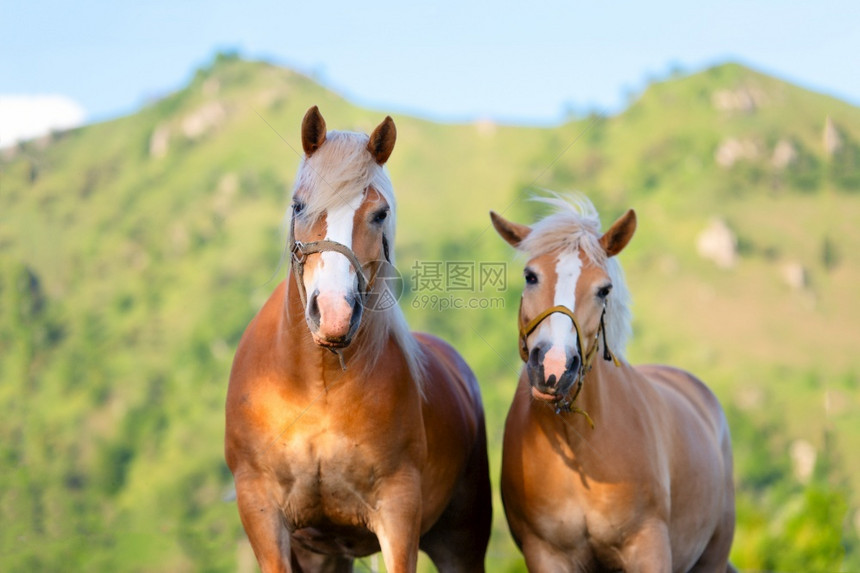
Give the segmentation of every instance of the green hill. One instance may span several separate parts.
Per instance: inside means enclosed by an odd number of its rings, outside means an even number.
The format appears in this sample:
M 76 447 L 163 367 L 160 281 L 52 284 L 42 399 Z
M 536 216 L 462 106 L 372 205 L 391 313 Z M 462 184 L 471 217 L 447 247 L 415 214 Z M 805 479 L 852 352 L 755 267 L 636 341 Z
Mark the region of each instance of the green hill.
M 389 166 L 399 200 L 397 262 L 408 279 L 434 262 L 505 263 L 508 288 L 479 284 L 470 290 L 427 290 L 410 280 L 401 302 L 413 327 L 443 336 L 457 347 L 479 375 L 487 411 L 493 471 L 498 478 L 501 432 L 519 368 L 514 335 L 521 264 L 488 225 L 490 208 L 527 223 L 541 213 L 526 197 L 540 188 L 585 191 L 596 203 L 606 224 L 629 206 L 639 212 L 640 230 L 622 258 L 636 305 L 630 362 L 667 362 L 694 371 L 713 387 L 729 412 L 736 449 L 739 521 L 733 559 L 742 569 L 815 571 L 860 568 L 860 458 L 860 358 L 860 229 L 860 109 L 732 63 L 653 84 L 620 115 L 577 118 L 551 129 L 479 123 L 453 125 L 395 115 L 399 139 Z M 271 65 L 220 55 L 181 89 L 131 115 L 0 150 L 0 570 L 233 571 L 253 561 L 233 503 L 222 501 L 232 482 L 222 458 L 223 402 L 232 355 L 243 329 L 286 270 L 280 262 L 284 241 L 281 223 L 299 158 L 299 124 L 306 109 L 316 103 L 332 128 L 370 131 L 387 112 L 361 109 L 300 74 Z M 494 571 L 524 571 L 498 504 L 487 567 Z M 730 238 L 725 269 L 698 253 L 698 241 L 708 227 Z M 440 310 L 441 303 L 483 307 Z

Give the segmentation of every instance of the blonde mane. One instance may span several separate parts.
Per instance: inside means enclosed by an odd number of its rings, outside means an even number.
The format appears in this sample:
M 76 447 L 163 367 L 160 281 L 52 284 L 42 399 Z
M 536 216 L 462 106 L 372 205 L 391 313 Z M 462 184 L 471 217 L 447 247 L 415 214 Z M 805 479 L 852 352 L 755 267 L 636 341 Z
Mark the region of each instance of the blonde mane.
M 317 217 L 341 204 L 358 205 L 362 202 L 366 189 L 372 187 L 382 195 L 390 207 L 390 214 L 383 224 L 383 231 L 392 247 L 389 252 L 391 265 L 395 264 L 394 248 L 396 212 L 396 204 L 392 183 L 384 168 L 375 162 L 367 149 L 369 136 L 361 133 L 334 131 L 328 131 L 325 142 L 312 156 L 303 158 L 299 166 L 293 191 L 293 197 L 301 191 L 305 205 L 303 216 Z M 404 354 L 411 376 L 422 391 L 425 377 L 425 358 L 422 347 L 412 334 L 398 304 L 384 310 L 365 309 L 356 339 L 355 355 L 368 357 L 364 374 L 369 374 L 378 361 L 390 336 L 394 338 Z M 373 287 L 375 293 L 384 288 L 384 281 L 376 281 Z M 286 216 L 288 220 L 293 216 L 291 208 Z
M 608 257 L 599 242 L 601 231 L 599 216 L 593 204 L 585 195 L 577 193 L 563 196 L 552 192 L 551 196 L 536 196 L 531 199 L 554 208 L 553 212 L 533 225 L 532 230 L 516 248 L 530 258 L 554 252 L 575 252 L 580 248 L 592 263 L 606 269 L 613 286 L 611 293 L 607 299 L 606 324 L 607 342 L 611 350 L 619 357 L 624 355 L 627 343 L 632 333 L 632 319 L 630 295 L 622 268 L 616 257 Z

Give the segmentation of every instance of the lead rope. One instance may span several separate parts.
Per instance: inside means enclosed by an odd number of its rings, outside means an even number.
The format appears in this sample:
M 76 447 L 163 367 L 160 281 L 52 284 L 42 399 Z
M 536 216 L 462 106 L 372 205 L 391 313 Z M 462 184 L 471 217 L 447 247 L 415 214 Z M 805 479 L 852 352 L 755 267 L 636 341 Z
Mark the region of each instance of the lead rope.
M 338 357 L 339 361 L 342 371 L 346 371 L 347 369 L 344 358 L 342 349 L 330 349 L 332 348 L 328 349 Z

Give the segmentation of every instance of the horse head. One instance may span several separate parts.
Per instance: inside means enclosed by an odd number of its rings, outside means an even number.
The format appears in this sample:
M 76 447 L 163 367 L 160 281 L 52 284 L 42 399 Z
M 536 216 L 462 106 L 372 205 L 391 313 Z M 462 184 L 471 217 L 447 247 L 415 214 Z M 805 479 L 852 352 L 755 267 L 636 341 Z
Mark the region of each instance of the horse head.
M 305 318 L 315 344 L 334 350 L 347 347 L 360 327 L 366 299 L 381 265 L 392 261 L 390 246 L 393 242 L 395 205 L 391 183 L 383 167 L 392 152 L 396 138 L 396 127 L 389 116 L 369 135 L 349 132 L 327 131 L 325 121 L 315 105 L 305 114 L 301 131 L 304 156 L 297 173 L 290 218 L 290 244 L 292 269 L 304 308 Z
M 577 397 L 569 398 L 571 391 L 577 393 L 598 349 L 602 332 L 605 356 L 610 357 L 607 341 L 606 313 L 614 287 L 621 286 L 624 299 L 627 293 L 619 266 L 610 260 L 626 246 L 635 231 L 636 223 L 635 213 L 630 210 L 615 222 L 607 232 L 600 235 L 598 218 L 589 202 L 583 214 L 572 208 L 563 209 L 531 227 L 509 221 L 492 211 L 491 218 L 495 229 L 507 242 L 528 256 L 524 271 L 525 284 L 519 309 L 520 341 L 520 355 L 525 362 L 533 397 L 555 404 L 568 399 L 568 405 Z M 569 205 L 558 199 L 559 206 Z

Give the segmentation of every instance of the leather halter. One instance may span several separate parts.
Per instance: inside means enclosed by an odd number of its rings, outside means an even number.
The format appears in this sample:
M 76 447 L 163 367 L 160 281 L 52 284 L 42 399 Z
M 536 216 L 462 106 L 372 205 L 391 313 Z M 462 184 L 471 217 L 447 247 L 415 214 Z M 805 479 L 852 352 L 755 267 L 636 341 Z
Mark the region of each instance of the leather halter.
M 580 325 L 572 310 L 563 305 L 554 306 L 541 312 L 527 323 L 524 323 L 522 313 L 522 299 L 521 299 L 519 315 L 519 350 L 521 358 L 524 362 L 528 361 L 529 353 L 527 338 L 539 325 L 545 319 L 555 313 L 563 314 L 571 319 L 576 333 L 578 351 L 583 358 L 579 371 L 573 385 L 575 389 L 572 396 L 561 399 L 556 405 L 556 412 L 571 412 L 583 414 L 593 429 L 593 421 L 586 411 L 576 406 L 575 401 L 581 391 L 585 377 L 592 367 L 599 345 L 599 339 L 602 333 L 604 350 L 603 356 L 604 360 L 613 362 L 617 368 L 620 364 L 618 359 L 609 349 L 606 336 L 605 318 L 606 310 L 606 303 L 604 302 L 600 318 L 600 324 L 591 346 L 586 354 Z

